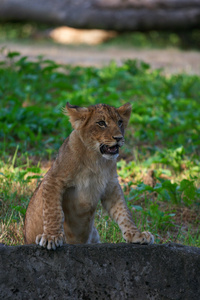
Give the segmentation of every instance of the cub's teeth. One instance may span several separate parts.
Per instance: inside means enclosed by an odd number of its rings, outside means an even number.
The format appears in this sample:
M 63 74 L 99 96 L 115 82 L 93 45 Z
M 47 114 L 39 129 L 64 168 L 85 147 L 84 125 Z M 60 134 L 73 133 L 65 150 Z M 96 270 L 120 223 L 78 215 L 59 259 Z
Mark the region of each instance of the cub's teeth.
M 117 151 L 117 147 L 116 146 L 112 146 L 114 147 L 111 147 L 107 150 L 110 150 L 108 151 L 112 153 Z

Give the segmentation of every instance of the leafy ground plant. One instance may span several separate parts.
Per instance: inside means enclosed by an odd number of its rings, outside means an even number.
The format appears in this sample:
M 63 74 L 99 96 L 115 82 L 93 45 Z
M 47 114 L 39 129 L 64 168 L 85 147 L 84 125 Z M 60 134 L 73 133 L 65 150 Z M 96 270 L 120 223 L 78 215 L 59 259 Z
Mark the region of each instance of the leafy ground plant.
M 200 182 L 199 178 L 200 164 L 199 156 L 200 152 L 200 143 L 199 139 L 200 127 L 200 88 L 200 77 L 182 74 L 165 77 L 160 70 L 151 70 L 149 65 L 142 62 L 127 60 L 122 66 L 118 66 L 113 62 L 103 68 L 62 66 L 39 56 L 36 61 L 32 61 L 16 52 L 8 53 L 4 48 L 5 59 L 0 62 L 0 153 L 1 157 L 0 168 L 0 242 L 12 245 L 23 244 L 23 221 L 27 205 L 34 190 L 49 167 L 63 141 L 70 134 L 71 126 L 66 117 L 62 115 L 62 109 L 68 101 L 73 104 L 85 106 L 100 103 L 119 106 L 126 102 L 132 102 L 133 111 L 126 135 L 126 144 L 121 151 L 121 159 L 118 163 L 118 172 L 128 205 L 133 214 L 135 222 L 141 230 L 149 230 L 155 235 L 157 243 L 171 241 L 200 247 L 199 219 L 200 197 Z M 97 210 L 95 222 L 101 236 L 102 242 L 123 242 L 118 226 L 102 210 L 100 205 Z M 153 169 L 155 174 L 155 186 L 144 185 L 144 177 L 149 169 Z

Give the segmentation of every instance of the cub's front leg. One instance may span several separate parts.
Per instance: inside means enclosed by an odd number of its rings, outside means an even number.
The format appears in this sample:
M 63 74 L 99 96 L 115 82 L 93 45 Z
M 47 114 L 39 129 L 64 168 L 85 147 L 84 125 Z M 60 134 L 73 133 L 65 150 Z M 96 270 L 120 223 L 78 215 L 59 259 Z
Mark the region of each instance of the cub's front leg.
M 44 178 L 42 185 L 42 190 L 43 212 L 43 233 L 37 235 L 36 240 L 36 244 L 45 247 L 49 250 L 53 249 L 54 251 L 57 247 L 62 246 L 65 240 L 65 236 L 63 227 L 64 219 L 64 214 L 62 208 L 62 197 L 64 189 L 64 183 L 62 179 L 58 177 L 54 177 L 50 170 Z
M 124 239 L 129 243 L 150 244 L 154 243 L 154 238 L 152 234 L 151 233 L 146 231 L 142 232 L 137 228 L 132 219 L 132 217 L 130 212 L 125 202 L 124 196 L 120 185 L 119 184 L 117 180 L 116 181 L 109 184 L 101 200 L 103 206 L 107 211 L 112 218 L 113 219 L 117 222 L 122 232 L 123 236 Z

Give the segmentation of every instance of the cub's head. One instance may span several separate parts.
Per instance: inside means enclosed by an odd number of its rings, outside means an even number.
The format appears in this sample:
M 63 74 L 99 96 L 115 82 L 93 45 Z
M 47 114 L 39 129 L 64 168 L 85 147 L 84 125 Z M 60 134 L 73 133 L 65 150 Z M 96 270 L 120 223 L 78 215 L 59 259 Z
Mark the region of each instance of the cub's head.
M 131 104 L 127 103 L 122 106 L 118 108 L 115 108 L 105 104 L 98 104 L 93 106 L 85 107 L 74 106 L 67 103 L 66 107 L 65 112 L 70 117 L 70 121 L 74 129 L 79 132 L 80 137 L 87 148 L 91 150 L 96 151 L 101 155 L 107 159 L 116 159 L 119 154 L 119 149 L 124 143 L 124 131 L 127 126 L 130 117 L 131 111 Z

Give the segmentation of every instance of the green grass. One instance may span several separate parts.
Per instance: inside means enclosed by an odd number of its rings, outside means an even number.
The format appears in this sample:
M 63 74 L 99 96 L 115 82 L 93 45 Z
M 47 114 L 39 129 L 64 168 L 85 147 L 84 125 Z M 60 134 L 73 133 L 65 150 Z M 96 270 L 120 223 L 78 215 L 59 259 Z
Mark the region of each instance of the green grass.
M 63 141 L 71 133 L 71 125 L 61 111 L 68 100 L 71 104 L 82 105 L 88 105 L 102 103 L 119 106 L 128 101 L 132 103 L 133 110 L 126 136 L 126 144 L 123 148 L 121 154 L 122 160 L 118 162 L 118 171 L 128 205 L 133 214 L 133 218 L 140 229 L 149 230 L 155 235 L 157 243 L 171 241 L 200 247 L 199 222 L 200 194 L 200 182 L 199 178 L 200 166 L 199 156 L 200 152 L 200 77 L 183 74 L 168 76 L 163 76 L 160 70 L 151 70 L 150 66 L 142 62 L 128 60 L 119 68 L 114 61 L 107 66 L 102 68 L 61 66 L 40 56 L 36 62 L 32 62 L 14 52 L 8 54 L 5 60 L 0 62 L 0 153 L 1 157 L 0 168 L 0 241 L 12 245 L 23 243 L 23 220 L 28 203 L 33 192 L 39 181 L 47 170 Z M 119 228 L 108 216 L 104 214 L 100 205 L 97 210 L 95 222 L 100 233 L 102 242 L 119 242 L 123 241 Z M 154 188 L 147 186 L 143 183 L 143 175 L 150 169 L 154 169 L 157 183 Z

